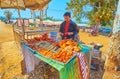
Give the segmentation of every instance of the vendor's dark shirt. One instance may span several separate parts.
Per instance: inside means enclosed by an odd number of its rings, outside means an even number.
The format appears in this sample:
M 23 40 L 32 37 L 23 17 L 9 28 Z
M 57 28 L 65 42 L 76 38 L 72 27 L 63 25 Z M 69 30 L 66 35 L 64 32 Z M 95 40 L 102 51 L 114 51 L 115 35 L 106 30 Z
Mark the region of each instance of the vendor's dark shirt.
M 68 32 L 73 32 L 73 35 L 67 35 L 65 38 L 63 34 L 62 39 L 66 39 L 64 38 L 69 39 L 73 39 L 73 41 L 76 33 L 77 35 L 78 30 L 76 25 L 71 19 L 68 27 Z M 66 22 L 65 20 L 63 23 L 61 23 L 59 32 L 63 33 L 64 35 Z

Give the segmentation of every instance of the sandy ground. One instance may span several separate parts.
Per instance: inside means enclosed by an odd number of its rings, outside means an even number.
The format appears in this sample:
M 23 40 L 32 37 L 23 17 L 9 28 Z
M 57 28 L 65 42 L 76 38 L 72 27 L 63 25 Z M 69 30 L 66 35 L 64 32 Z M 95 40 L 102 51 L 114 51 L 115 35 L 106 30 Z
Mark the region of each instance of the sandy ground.
M 17 47 L 15 42 L 14 41 L 13 33 L 12 30 L 12 26 L 8 25 L 4 24 L 6 23 L 0 22 L 0 79 L 9 79 L 17 75 L 20 75 L 21 73 L 21 67 L 20 63 L 22 59 L 21 52 Z
M 0 44 L 1 42 L 12 41 L 14 39 L 12 31 L 12 27 L 11 29 L 12 26 L 6 24 L 0 21 Z
M 104 46 L 100 49 L 102 52 L 102 58 L 105 59 L 107 55 L 109 46 L 110 46 L 110 38 L 106 36 L 99 35 L 97 36 L 93 36 L 89 34 L 91 33 L 85 32 L 84 32 L 80 30 L 79 36 L 80 34 L 80 40 L 86 44 L 88 44 L 89 46 L 90 43 L 101 44 Z
M 120 72 L 112 71 L 105 71 L 105 72 L 102 79 L 120 79 Z
M 23 58 L 21 54 L 21 52 L 17 47 L 16 43 L 15 43 L 12 30 L 12 27 L 9 25 L 4 24 L 6 23 L 0 22 L 0 79 L 9 79 L 13 77 L 21 74 L 21 67 L 20 63 Z M 103 44 L 103 47 L 101 48 L 103 57 L 104 60 L 106 55 L 107 55 L 110 42 L 110 38 L 109 37 L 98 35 L 100 36 L 90 36 L 90 34 L 89 33 L 80 31 L 79 36 L 80 34 L 80 38 L 82 41 L 83 42 L 87 44 L 89 44 L 93 42 L 97 44 L 97 43 L 102 44 Z M 115 73 L 113 72 L 106 71 L 104 76 L 103 79 L 117 79 L 117 78 L 113 78 L 114 75 L 111 74 Z M 118 77 L 120 76 L 116 76 L 116 75 L 114 76 Z M 120 79 L 120 78 L 118 78 L 119 79 Z

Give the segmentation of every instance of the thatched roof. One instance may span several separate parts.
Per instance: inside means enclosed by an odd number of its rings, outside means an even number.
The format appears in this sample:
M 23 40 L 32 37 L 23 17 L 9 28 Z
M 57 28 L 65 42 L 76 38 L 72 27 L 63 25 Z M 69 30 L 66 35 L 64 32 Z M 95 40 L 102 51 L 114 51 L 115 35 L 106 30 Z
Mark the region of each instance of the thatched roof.
M 25 9 L 24 1 L 22 0 L 0 0 L 0 8 L 4 8 L 2 9 L 6 8 L 10 8 L 21 9 Z
M 32 10 L 39 9 L 41 10 L 43 8 L 52 0 L 24 0 L 25 4 L 26 7 L 32 9 Z
M 29 8 L 33 10 L 37 9 L 41 9 L 40 10 L 46 6 L 51 0 L 0 0 L 0 8 L 9 8 L 22 9 Z

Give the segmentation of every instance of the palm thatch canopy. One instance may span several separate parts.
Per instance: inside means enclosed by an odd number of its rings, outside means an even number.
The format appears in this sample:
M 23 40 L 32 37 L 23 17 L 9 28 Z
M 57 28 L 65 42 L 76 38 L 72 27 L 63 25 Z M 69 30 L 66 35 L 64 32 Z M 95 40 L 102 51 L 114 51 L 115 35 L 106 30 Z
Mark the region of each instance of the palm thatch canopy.
M 9 8 L 22 9 L 29 8 L 33 10 L 40 9 L 40 10 L 46 6 L 51 0 L 0 0 L 0 8 L 6 9 L 4 8 Z
M 26 8 L 29 8 L 33 10 L 39 9 L 40 10 L 44 8 L 51 0 L 24 0 Z
M 4 9 L 9 8 L 21 9 L 25 9 L 25 5 L 23 0 L 0 0 L 0 8 Z

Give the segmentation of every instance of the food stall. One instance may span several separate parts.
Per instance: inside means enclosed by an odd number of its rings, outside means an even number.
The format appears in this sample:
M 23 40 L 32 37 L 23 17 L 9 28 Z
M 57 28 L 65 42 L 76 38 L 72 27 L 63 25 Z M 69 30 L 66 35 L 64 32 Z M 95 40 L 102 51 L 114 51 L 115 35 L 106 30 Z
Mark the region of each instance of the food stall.
M 92 47 L 74 42 L 71 40 L 58 40 L 58 34 L 57 36 L 58 30 L 58 29 L 53 28 L 55 27 L 45 28 L 46 29 L 40 27 L 38 23 L 36 27 L 33 23 L 32 26 L 28 19 L 18 19 L 14 25 L 13 24 L 13 29 L 15 40 L 19 48 L 22 49 L 22 53 L 24 57 L 24 61 L 25 69 L 22 70 L 25 70 L 26 74 L 29 74 L 36 70 L 37 67 L 43 63 L 42 70 L 43 68 L 45 74 L 40 75 L 43 76 L 51 74 L 49 77 L 53 77 L 53 78 L 49 78 L 52 79 L 89 79 L 89 75 L 90 69 L 91 59 Z M 46 68 L 48 68 L 48 72 L 49 70 L 52 72 L 46 73 Z M 50 69 L 53 68 L 54 70 Z M 41 72 L 43 71 L 41 70 L 40 70 Z M 55 75 L 54 78 L 53 76 L 54 75 Z M 46 65 L 47 63 L 47 67 Z M 54 71 L 55 69 L 55 73 Z M 42 79 L 41 77 L 40 79 Z M 25 27 L 22 27 L 23 26 Z
M 24 61 L 25 69 L 23 69 L 26 73 L 27 74 L 32 72 L 35 71 L 36 68 L 43 63 L 42 68 L 44 71 L 42 75 L 40 76 L 44 76 L 44 73 L 48 75 L 53 78 L 49 78 L 52 79 L 89 79 L 89 75 L 90 69 L 91 59 L 92 47 L 87 45 L 80 44 L 71 40 L 58 40 L 58 34 L 57 36 L 58 30 L 51 27 L 52 28 L 46 29 L 41 29 L 41 27 L 32 25 L 31 26 L 28 19 L 18 19 L 14 26 L 13 25 L 13 29 L 15 40 L 19 48 L 23 50 L 22 51 L 24 57 Z M 55 69 L 55 72 L 52 72 L 46 73 L 46 68 L 48 68 L 48 72 L 50 70 L 54 71 Z M 44 65 L 47 64 L 48 64 L 48 66 Z M 50 69 L 53 68 L 54 70 Z M 50 73 L 52 75 L 49 75 Z M 25 27 L 20 27 L 23 26 Z M 55 75 L 54 77 L 53 76 L 54 75 Z
M 92 47 L 80 44 L 71 40 L 63 40 L 59 41 L 51 39 L 47 32 L 46 33 L 39 36 L 37 36 L 31 39 L 26 39 L 24 42 L 23 40 L 21 45 L 22 49 L 22 52 L 25 60 L 26 68 L 27 73 L 30 73 L 35 70 L 36 67 L 42 62 L 46 63 L 52 67 L 56 69 L 59 75 L 58 76 L 57 74 L 58 78 L 52 78 L 55 79 L 89 79 L 90 64 L 92 49 Z
M 13 30 L 15 42 L 16 42 L 19 48 L 21 48 L 21 41 L 24 41 L 26 39 L 30 39 L 36 36 L 47 32 L 48 33 L 53 31 L 54 32 L 58 32 L 58 29 L 54 29 L 54 27 L 46 28 L 48 29 L 40 27 L 40 24 L 34 24 L 29 21 L 29 19 L 19 18 L 17 20 L 13 25 Z

